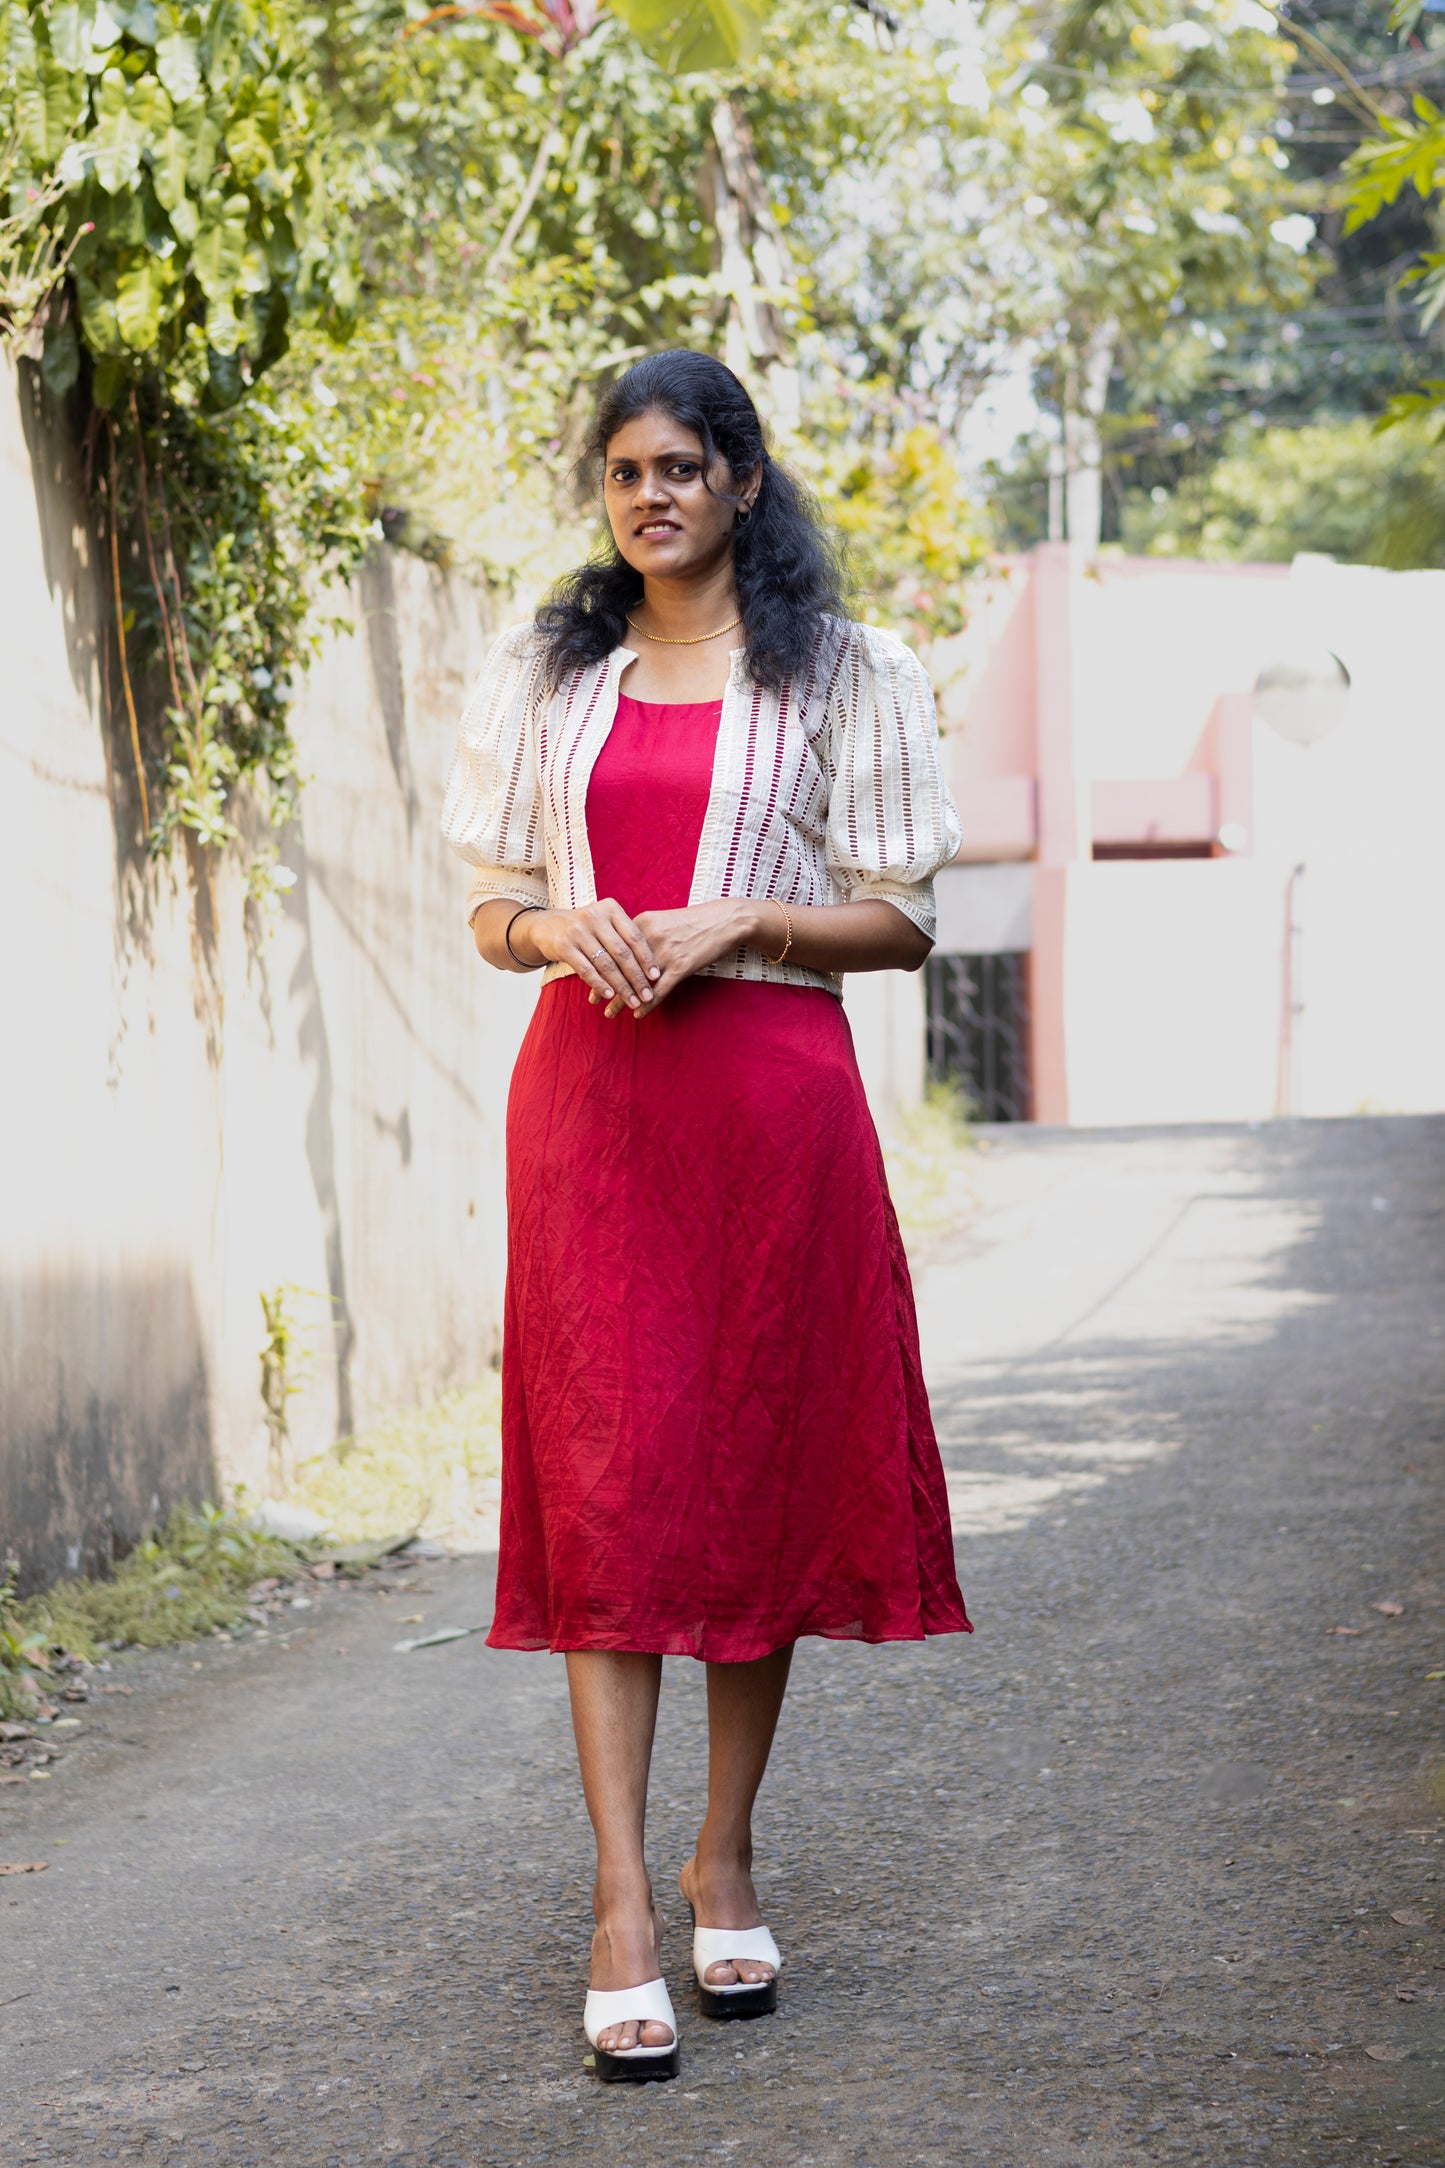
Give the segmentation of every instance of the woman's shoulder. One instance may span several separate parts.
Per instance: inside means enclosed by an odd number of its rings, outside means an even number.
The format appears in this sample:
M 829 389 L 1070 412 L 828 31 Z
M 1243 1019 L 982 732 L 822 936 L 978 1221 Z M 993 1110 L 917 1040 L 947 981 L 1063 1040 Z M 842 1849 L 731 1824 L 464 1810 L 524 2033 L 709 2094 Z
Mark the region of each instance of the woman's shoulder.
M 542 637 L 535 618 L 528 618 L 505 628 L 495 636 L 488 651 L 487 668 L 511 663 L 525 662 L 540 656 L 543 646 Z
M 873 676 L 896 679 L 901 676 L 916 676 L 926 680 L 926 674 L 917 653 L 895 631 L 878 625 L 837 616 L 824 619 L 825 636 L 841 660 L 850 655 L 857 656 Z

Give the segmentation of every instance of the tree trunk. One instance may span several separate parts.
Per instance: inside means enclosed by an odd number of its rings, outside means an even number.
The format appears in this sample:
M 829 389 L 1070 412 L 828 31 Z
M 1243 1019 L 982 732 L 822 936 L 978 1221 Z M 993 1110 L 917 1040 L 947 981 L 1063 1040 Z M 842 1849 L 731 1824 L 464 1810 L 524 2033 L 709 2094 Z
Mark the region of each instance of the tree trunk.
M 729 300 L 724 339 L 724 360 L 749 386 L 770 420 L 783 430 L 796 429 L 801 414 L 798 371 L 787 358 L 788 342 L 778 303 L 793 284 L 793 268 L 775 223 L 747 122 L 733 101 L 724 99 L 713 111 L 713 142 L 700 181 L 700 194 L 716 235 L 716 274 Z
M 1117 321 L 1109 318 L 1089 331 L 1077 356 L 1066 370 L 1063 427 L 1065 463 L 1065 516 L 1067 537 L 1091 555 L 1098 550 L 1102 527 L 1102 463 L 1101 426 L 1118 335 Z

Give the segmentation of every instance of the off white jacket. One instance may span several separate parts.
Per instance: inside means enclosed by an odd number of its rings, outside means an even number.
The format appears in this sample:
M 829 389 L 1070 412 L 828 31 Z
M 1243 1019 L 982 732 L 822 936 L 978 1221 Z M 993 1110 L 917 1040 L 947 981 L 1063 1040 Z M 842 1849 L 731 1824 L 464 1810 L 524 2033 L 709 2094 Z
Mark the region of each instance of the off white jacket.
M 752 683 L 741 648 L 733 652 L 689 902 L 767 896 L 788 904 L 824 905 L 877 897 L 893 903 L 931 940 L 936 932 L 932 876 L 956 854 L 962 836 L 957 813 L 945 783 L 931 687 L 917 656 L 896 637 L 876 628 L 830 621 L 805 681 L 774 694 Z M 605 660 L 572 673 L 555 693 L 547 691 L 538 639 L 531 625 L 506 632 L 494 645 L 463 715 L 441 820 L 444 838 L 475 869 L 467 915 L 494 896 L 571 909 L 597 899 L 586 821 L 588 778 L 615 719 L 620 683 L 633 652 L 619 646 Z M 706 967 L 706 975 L 841 989 L 841 978 L 743 949 Z M 571 966 L 553 963 L 545 977 L 569 975 Z

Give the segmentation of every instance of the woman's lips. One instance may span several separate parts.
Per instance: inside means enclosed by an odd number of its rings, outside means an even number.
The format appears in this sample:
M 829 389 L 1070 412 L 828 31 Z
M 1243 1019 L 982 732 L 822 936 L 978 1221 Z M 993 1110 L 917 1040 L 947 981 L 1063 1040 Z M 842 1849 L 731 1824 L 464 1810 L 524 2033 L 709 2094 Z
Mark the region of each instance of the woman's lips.
M 646 537 L 678 533 L 682 530 L 676 523 L 666 522 L 649 522 L 638 527 L 636 531 L 639 537 Z

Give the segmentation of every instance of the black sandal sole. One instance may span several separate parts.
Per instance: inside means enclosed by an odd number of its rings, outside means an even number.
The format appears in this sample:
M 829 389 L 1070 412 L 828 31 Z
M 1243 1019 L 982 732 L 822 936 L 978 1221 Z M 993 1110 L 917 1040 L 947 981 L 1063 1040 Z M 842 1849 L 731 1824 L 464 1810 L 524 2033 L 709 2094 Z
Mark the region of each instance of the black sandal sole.
M 729 1990 L 713 1989 L 699 1983 L 700 2010 L 703 2016 L 718 2020 L 748 2019 L 774 2013 L 777 2006 L 778 1982 L 776 1977 L 749 1987 Z
M 670 2050 L 650 2052 L 644 2056 L 634 2054 L 614 2055 L 600 2048 L 592 2050 L 596 2077 L 603 2083 L 649 2082 L 671 2079 L 679 2075 L 680 2063 L 678 2042 L 674 2042 Z

